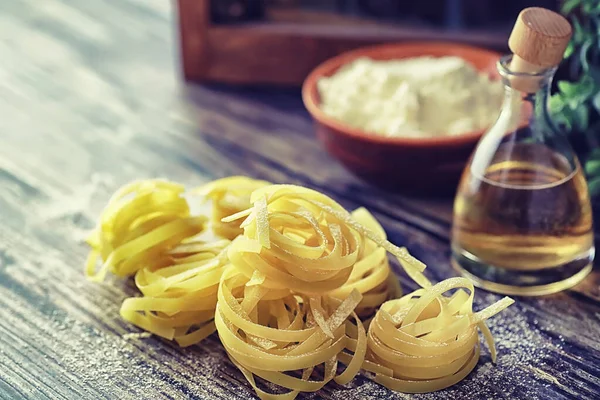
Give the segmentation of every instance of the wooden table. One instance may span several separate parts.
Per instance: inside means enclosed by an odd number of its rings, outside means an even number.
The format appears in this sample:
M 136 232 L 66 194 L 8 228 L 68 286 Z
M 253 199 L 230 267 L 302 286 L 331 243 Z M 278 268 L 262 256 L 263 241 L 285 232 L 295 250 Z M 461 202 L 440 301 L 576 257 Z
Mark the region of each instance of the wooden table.
M 109 1 L 13 0 L 0 3 L 0 399 L 254 399 L 252 389 L 227 358 L 215 334 L 200 346 L 184 349 L 158 338 L 136 338 L 126 334 L 140 331 L 121 320 L 117 312 L 123 299 L 136 293 L 132 283 L 111 279 L 102 285 L 87 282 L 82 272 L 87 250 L 82 240 L 115 188 L 136 178 L 163 177 L 194 186 L 218 177 L 237 174 L 313 187 L 333 196 L 349 209 L 365 204 L 383 224 L 394 243 L 403 244 L 429 265 L 428 276 L 437 281 L 454 275 L 448 263 L 451 201 L 413 199 L 379 192 L 358 181 L 327 156 L 314 139 L 311 123 L 296 92 L 186 86 L 179 81 L 172 5 L 166 0 L 118 0 Z M 551 297 L 523 299 L 490 322 L 500 352 L 495 367 L 486 351 L 475 371 L 462 383 L 438 393 L 411 396 L 391 392 L 359 375 L 347 388 L 330 384 L 320 393 L 299 396 L 306 399 L 398 399 L 488 398 L 527 399 L 600 398 L 600 293 L 598 272 L 577 288 Z M 499 297 L 479 290 L 476 297 L 476 309 L 489 304 Z M 414 290 L 414 284 L 401 275 L 404 290 Z

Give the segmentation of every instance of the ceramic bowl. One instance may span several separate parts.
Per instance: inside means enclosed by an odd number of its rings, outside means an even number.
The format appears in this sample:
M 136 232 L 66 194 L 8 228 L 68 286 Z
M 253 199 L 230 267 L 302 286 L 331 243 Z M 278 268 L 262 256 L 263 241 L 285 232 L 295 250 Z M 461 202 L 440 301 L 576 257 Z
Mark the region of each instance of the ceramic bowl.
M 368 182 L 378 186 L 410 192 L 427 193 L 442 193 L 452 191 L 456 186 L 464 166 L 484 131 L 470 132 L 454 136 L 444 136 L 428 138 L 419 138 L 385 137 L 363 131 L 348 125 L 325 114 L 320 108 L 320 98 L 316 84 L 320 78 L 334 74 L 340 67 L 360 57 L 367 57 L 377 60 L 385 60 L 409 58 L 423 56 L 457 56 L 463 58 L 480 71 L 494 77 L 500 77 L 495 66 L 501 54 L 488 50 L 459 44 L 440 42 L 413 42 L 397 44 L 368 47 L 344 53 L 326 61 L 314 69 L 306 79 L 302 88 L 302 95 L 305 106 L 314 119 L 317 136 L 330 154 L 341 162 L 347 169 Z

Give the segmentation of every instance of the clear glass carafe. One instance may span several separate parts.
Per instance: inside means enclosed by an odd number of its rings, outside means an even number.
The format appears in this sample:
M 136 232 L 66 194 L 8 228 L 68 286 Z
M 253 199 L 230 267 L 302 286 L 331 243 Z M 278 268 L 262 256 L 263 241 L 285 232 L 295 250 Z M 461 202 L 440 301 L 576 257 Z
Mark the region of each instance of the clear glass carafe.
M 581 281 L 591 270 L 594 253 L 591 207 L 587 186 L 580 164 L 566 137 L 551 121 L 548 110 L 549 93 L 555 67 L 533 74 L 510 72 L 511 55 L 499 60 L 498 68 L 506 88 L 505 100 L 498 120 L 481 139 L 462 176 L 454 206 L 454 220 L 452 234 L 452 264 L 458 271 L 472 279 L 476 285 L 494 292 L 517 295 L 542 295 L 566 289 Z

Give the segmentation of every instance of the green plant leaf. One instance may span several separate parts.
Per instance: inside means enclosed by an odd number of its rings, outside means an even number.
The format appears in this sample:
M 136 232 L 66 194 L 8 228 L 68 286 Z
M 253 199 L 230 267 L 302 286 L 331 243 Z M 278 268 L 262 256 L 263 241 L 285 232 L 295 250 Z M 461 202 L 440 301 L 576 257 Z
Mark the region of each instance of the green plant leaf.
M 591 196 L 594 197 L 598 196 L 600 193 L 600 177 L 599 177 L 589 180 L 588 182 L 588 186 L 589 190 Z
M 592 177 L 596 177 L 596 176 L 600 177 L 600 160 L 596 159 L 591 159 L 593 160 L 588 160 L 585 165 L 585 171 L 588 176 Z
M 576 16 L 572 16 L 571 19 L 572 24 L 573 28 L 573 33 L 572 40 L 576 45 L 582 42 L 584 37 L 585 33 L 581 24 L 579 20 Z
M 568 14 L 581 4 L 581 0 L 568 0 L 562 5 L 561 9 L 561 13 L 565 15 L 566 15 Z
M 594 15 L 599 8 L 598 6 L 598 2 L 595 0 L 584 0 L 581 7 L 584 14 L 593 15 Z
M 563 96 L 563 101 L 569 104 L 570 108 L 575 109 L 579 108 L 591 96 L 596 92 L 596 84 L 590 75 L 584 75 L 580 81 L 574 83 L 563 81 L 558 82 L 558 87 Z
M 553 121 L 565 131 L 569 132 L 573 130 L 574 124 L 574 120 L 575 118 L 573 110 L 568 107 L 564 107 L 561 111 L 553 116 Z
M 551 115 L 555 115 L 558 114 L 562 111 L 565 106 L 562 96 L 558 93 L 551 96 L 549 102 L 549 108 Z
M 559 81 L 557 85 L 561 93 L 562 92 L 566 98 L 571 98 L 577 95 L 578 91 L 578 89 L 577 84 L 572 83 L 567 81 Z
M 575 48 L 573 42 L 569 42 L 565 50 L 564 56 L 563 56 L 565 59 L 570 57 L 573 53 Z
M 594 39 L 592 38 L 588 38 L 584 43 L 579 51 L 579 55 L 582 68 L 585 74 L 589 71 L 590 67 L 588 59 L 588 52 L 592 45 L 593 45 Z
M 573 110 L 576 112 L 574 113 L 575 117 L 573 121 L 576 128 L 580 131 L 584 131 L 588 128 L 589 122 L 589 109 L 585 105 L 581 105 Z

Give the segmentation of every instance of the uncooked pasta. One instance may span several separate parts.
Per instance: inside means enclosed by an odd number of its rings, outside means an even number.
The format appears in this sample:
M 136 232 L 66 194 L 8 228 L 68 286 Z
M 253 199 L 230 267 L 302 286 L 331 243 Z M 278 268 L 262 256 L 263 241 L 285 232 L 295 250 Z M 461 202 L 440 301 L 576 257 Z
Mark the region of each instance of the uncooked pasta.
M 216 180 L 208 183 L 193 191 L 194 194 L 200 195 L 212 200 L 211 222 L 213 231 L 219 236 L 232 240 L 243 232 L 239 225 L 239 221 L 223 222 L 222 219 L 243 210 L 247 209 L 251 206 L 250 199 L 251 193 L 256 189 L 269 185 L 270 183 L 265 181 L 252 179 L 244 176 L 234 176 Z
M 142 296 L 125 299 L 121 308 L 122 318 L 147 331 L 185 346 L 196 344 L 216 330 L 231 360 L 240 370 L 261 399 L 291 400 L 301 392 L 315 392 L 331 381 L 346 385 L 362 369 L 374 375 L 376 381 L 393 390 L 412 393 L 439 390 L 454 384 L 466 377 L 478 362 L 480 351 L 478 330 L 484 334 L 494 360 L 496 355 L 492 336 L 484 321 L 514 302 L 506 298 L 479 312 L 472 312 L 474 288 L 466 278 L 452 278 L 433 285 L 423 274 L 425 265 L 410 255 L 407 250 L 389 242 L 382 227 L 366 209 L 360 207 L 351 214 L 331 198 L 314 190 L 292 185 L 275 185 L 243 177 L 230 177 L 210 183 L 192 192 L 212 200 L 210 225 L 217 237 L 204 238 L 209 217 L 191 214 L 183 186 L 160 180 L 139 181 L 126 185 L 111 198 L 88 242 L 92 248 L 85 272 L 91 280 L 102 280 L 108 271 L 120 277 L 133 276 Z M 388 262 L 387 252 L 393 254 L 406 272 L 422 288 L 400 298 L 401 290 Z M 97 258 L 102 259 L 102 266 L 96 271 Z
M 364 246 L 365 236 L 405 260 L 405 268 L 414 269 L 417 274 L 425 267 L 410 255 L 405 249 L 398 248 L 356 222 L 343 207 L 330 198 L 314 190 L 292 185 L 271 185 L 253 192 L 251 198 L 253 207 L 225 219 L 230 222 L 246 216 L 241 226 L 244 230 L 244 234 L 233 241 L 228 254 L 231 262 L 245 276 L 270 289 L 285 289 L 305 293 L 324 293 L 337 289 L 347 282 L 354 266 Z
M 145 330 L 167 339 L 174 339 L 183 347 L 197 343 L 215 331 L 214 314 L 217 301 L 217 290 L 223 272 L 227 265 L 226 249 L 229 244 L 229 240 L 221 240 L 210 243 L 195 241 L 189 241 L 174 248 L 158 263 L 141 269 L 136 273 L 135 284 L 144 296 L 125 299 L 121 307 L 120 314 L 124 319 Z
M 86 264 L 86 274 L 90 280 L 102 281 L 108 271 L 120 277 L 130 276 L 143 267 L 151 264 L 166 251 L 180 243 L 183 239 L 194 236 L 203 231 L 208 218 L 201 216 L 191 217 L 187 201 L 181 196 L 185 189 L 181 185 L 161 180 L 134 181 L 120 188 L 111 198 L 102 213 L 98 225 L 87 240 L 92 249 Z M 96 272 L 98 257 L 103 261 L 101 268 Z
M 473 369 L 479 360 L 480 350 L 478 330 L 482 331 L 490 349 L 493 362 L 497 358 L 492 336 L 484 321 L 513 303 L 513 299 L 505 298 L 475 314 L 472 309 L 474 290 L 472 283 L 467 278 L 450 278 L 428 288 L 420 289 L 399 299 L 391 300 L 383 304 L 370 325 L 368 333 L 368 353 L 363 368 L 376 374 L 375 381 L 393 390 L 411 393 L 416 393 L 436 391 L 455 384 L 465 378 Z M 452 289 L 458 289 L 450 296 L 442 296 Z
M 342 360 L 347 367 L 344 373 L 335 379 L 338 383 L 349 382 L 363 363 L 366 346 L 365 329 L 355 311 L 363 298 L 361 291 L 369 296 L 362 310 L 375 307 L 389 297 L 388 280 L 389 268 L 385 246 L 406 262 L 407 268 L 412 268 L 419 274 L 421 265 L 404 250 L 391 245 L 385 238 L 385 232 L 366 210 L 360 209 L 354 215 L 373 228 L 374 232 L 355 221 L 343 207 L 330 198 L 316 191 L 292 185 L 272 185 L 254 191 L 251 197 L 252 207 L 224 220 L 229 221 L 246 218 L 240 225 L 244 230 L 243 235 L 234 240 L 228 251 L 228 256 L 235 271 L 247 280 L 238 300 L 232 295 L 226 278 L 221 284 L 215 321 L 219 335 L 230 357 L 242 371 L 261 398 L 271 398 L 271 394 L 259 388 L 256 382 L 256 376 L 289 390 L 288 397 L 294 398 L 298 391 L 312 391 L 320 389 L 327 381 L 334 379 L 337 361 Z M 314 368 L 322 364 L 325 370 L 322 381 L 310 380 Z M 300 336 L 293 330 L 311 330 L 311 336 Z
M 402 293 L 397 279 L 390 269 L 386 250 L 371 240 L 366 238 L 363 250 L 359 256 L 348 279 L 341 287 L 330 292 L 329 295 L 342 300 L 346 298 L 352 290 L 357 289 L 364 297 L 355 310 L 360 317 L 370 317 L 381 304 L 388 300 L 399 297 Z M 385 231 L 367 209 L 361 207 L 351 213 L 351 218 L 383 239 L 387 239 Z
M 278 399 L 287 400 L 295 398 L 299 392 L 315 392 L 332 380 L 342 385 L 352 380 L 361 367 L 366 350 L 365 331 L 358 317 L 353 311 L 362 298 L 356 289 L 342 302 L 328 296 L 320 296 L 296 294 L 284 289 L 275 290 L 248 282 L 242 288 L 240 280 L 247 279 L 231 269 L 221 282 L 215 320 L 219 336 L 231 360 L 242 372 L 261 399 Z M 273 394 L 259 387 L 257 377 L 288 390 L 285 394 Z M 346 369 L 338 374 L 338 360 L 343 354 L 346 361 Z M 314 378 L 315 369 L 319 366 L 323 367 L 321 378 Z M 353 325 L 348 318 L 354 319 Z

